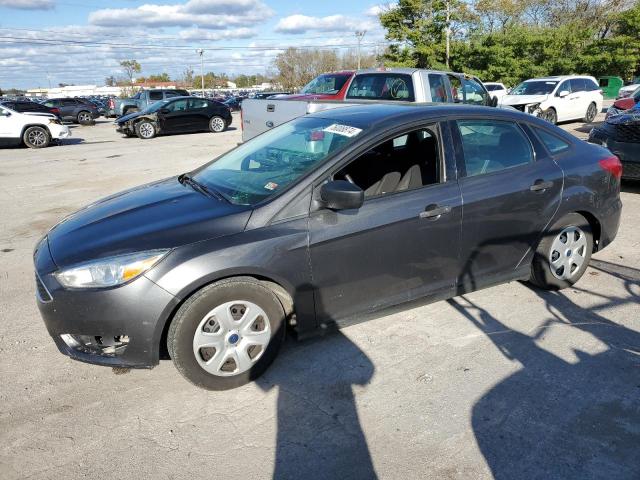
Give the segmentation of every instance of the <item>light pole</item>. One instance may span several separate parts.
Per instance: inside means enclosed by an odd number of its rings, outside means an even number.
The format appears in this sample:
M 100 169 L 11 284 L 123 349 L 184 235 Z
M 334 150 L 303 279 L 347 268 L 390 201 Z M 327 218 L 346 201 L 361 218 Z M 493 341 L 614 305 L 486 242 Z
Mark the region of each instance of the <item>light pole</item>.
M 201 63 L 201 84 L 202 96 L 204 96 L 205 95 L 204 90 L 204 73 L 203 58 L 204 50 L 202 49 L 196 49 L 196 52 L 200 55 Z
M 355 33 L 357 40 L 358 44 L 357 45 L 357 68 L 360 69 L 361 67 L 361 57 L 360 48 L 361 42 L 363 38 L 366 33 L 366 30 L 362 30 L 360 31 L 356 31 Z

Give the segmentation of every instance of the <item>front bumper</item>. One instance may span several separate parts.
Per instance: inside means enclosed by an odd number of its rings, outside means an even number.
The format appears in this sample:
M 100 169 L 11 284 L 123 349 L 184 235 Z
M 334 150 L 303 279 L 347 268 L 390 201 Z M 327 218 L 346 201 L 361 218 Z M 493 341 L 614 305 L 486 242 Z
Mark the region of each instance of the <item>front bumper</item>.
M 50 132 L 53 139 L 62 139 L 71 137 L 71 131 L 68 126 L 64 125 L 50 124 L 48 127 Z
M 99 365 L 138 368 L 150 368 L 158 364 L 162 333 L 165 323 L 177 305 L 177 299 L 143 275 L 130 283 L 120 287 L 105 289 L 70 290 L 62 287 L 53 275 L 57 269 L 49 250 L 48 242 L 46 238 L 37 246 L 34 256 L 36 275 L 36 294 L 38 307 L 47 329 L 61 353 L 80 361 Z

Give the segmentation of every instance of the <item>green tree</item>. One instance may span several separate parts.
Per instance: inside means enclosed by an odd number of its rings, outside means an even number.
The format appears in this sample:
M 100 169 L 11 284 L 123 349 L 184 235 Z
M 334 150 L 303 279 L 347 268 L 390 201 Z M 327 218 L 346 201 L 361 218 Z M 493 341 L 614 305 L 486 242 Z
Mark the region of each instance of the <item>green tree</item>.
M 137 60 L 132 59 L 130 60 L 124 60 L 120 61 L 120 65 L 124 71 L 126 75 L 129 80 L 130 85 L 133 85 L 134 81 L 134 77 L 136 73 L 141 73 L 141 66 Z

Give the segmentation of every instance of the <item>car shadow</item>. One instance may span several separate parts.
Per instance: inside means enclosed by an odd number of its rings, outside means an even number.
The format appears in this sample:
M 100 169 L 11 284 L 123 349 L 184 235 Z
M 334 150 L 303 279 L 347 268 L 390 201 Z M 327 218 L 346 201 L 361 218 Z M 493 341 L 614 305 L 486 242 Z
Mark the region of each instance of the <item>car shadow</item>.
M 621 186 L 621 191 L 627 193 L 640 193 L 640 180 L 623 180 Z
M 623 281 L 627 294 L 617 298 L 594 291 L 584 291 L 599 299 L 599 303 L 587 309 L 580 307 L 561 292 L 541 290 L 529 287 L 545 304 L 550 317 L 532 335 L 512 330 L 488 311 L 464 296 L 447 300 L 459 313 L 486 335 L 500 352 L 509 360 L 520 364 L 520 369 L 495 385 L 476 402 L 472 410 L 472 425 L 478 445 L 496 479 L 537 478 L 640 478 L 640 333 L 605 317 L 609 309 L 640 302 L 640 270 L 599 260 L 592 260 L 591 266 L 606 281 Z M 551 328 L 560 328 L 566 336 L 579 331 L 590 334 L 602 346 L 592 353 L 574 348 L 571 361 L 556 355 L 539 345 Z
M 299 343 L 289 338 L 274 363 L 265 374 L 256 380 L 256 384 L 265 391 L 278 388 L 277 413 L 277 432 L 273 478 L 278 479 L 373 479 L 377 478 L 355 403 L 354 386 L 365 386 L 370 382 L 375 370 L 371 361 L 362 350 L 340 331 L 333 331 L 322 337 Z

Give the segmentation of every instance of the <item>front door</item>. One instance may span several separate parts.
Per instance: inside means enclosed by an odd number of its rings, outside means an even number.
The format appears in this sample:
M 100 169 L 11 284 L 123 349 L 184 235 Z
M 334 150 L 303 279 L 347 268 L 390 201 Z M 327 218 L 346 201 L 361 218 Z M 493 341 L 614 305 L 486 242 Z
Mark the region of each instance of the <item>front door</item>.
M 520 268 L 527 268 L 527 262 L 523 260 L 535 246 L 538 239 L 558 208 L 563 188 L 563 173 L 559 166 L 551 159 L 542 155 L 537 158 L 531 141 L 522 127 L 510 121 L 487 119 L 463 119 L 452 122 L 452 129 L 459 137 L 459 184 L 464 201 L 462 229 L 461 267 L 458 283 L 465 290 L 473 290 L 485 285 L 510 278 L 517 274 Z
M 187 110 L 188 106 L 188 99 L 180 99 L 170 102 L 162 110 L 167 110 L 167 113 L 160 113 L 160 123 L 163 131 L 168 133 L 175 132 L 180 132 L 188 130 L 187 126 L 188 118 L 188 114 Z
M 323 209 L 311 213 L 309 224 L 310 257 L 317 314 L 320 322 L 331 322 L 360 312 L 371 311 L 429 294 L 448 296 L 452 294 L 458 267 L 461 218 L 461 198 L 456 179 L 447 181 L 443 173 L 444 161 L 440 134 L 436 125 L 414 130 L 383 142 L 342 167 L 331 178 L 348 180 L 365 190 L 365 201 L 361 209 L 337 211 Z

